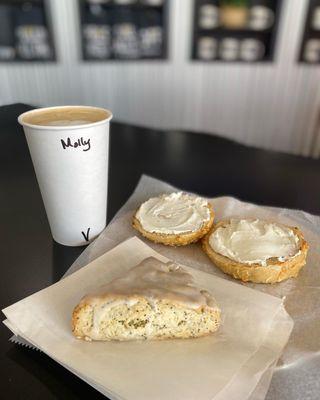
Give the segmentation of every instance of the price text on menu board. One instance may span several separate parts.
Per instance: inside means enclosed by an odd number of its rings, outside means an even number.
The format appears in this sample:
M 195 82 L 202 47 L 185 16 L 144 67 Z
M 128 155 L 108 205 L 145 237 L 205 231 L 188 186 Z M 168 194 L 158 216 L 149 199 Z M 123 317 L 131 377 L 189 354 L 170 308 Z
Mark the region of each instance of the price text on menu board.
M 167 59 L 167 9 L 168 1 L 164 0 L 105 0 L 101 1 L 89 0 L 79 0 L 81 19 L 82 51 L 84 60 L 122 60 Z
M 251 62 L 272 61 L 274 57 L 274 53 L 277 29 L 281 7 L 281 0 L 195 0 L 194 25 L 192 51 L 192 59 L 197 60 L 210 62 L 214 61 L 231 62 Z
M 55 60 L 55 54 L 51 32 L 49 28 L 46 12 L 46 2 L 42 0 L 33 0 L 29 1 L 17 0 L 12 0 L 8 1 L 0 0 L 0 61 L 51 61 Z

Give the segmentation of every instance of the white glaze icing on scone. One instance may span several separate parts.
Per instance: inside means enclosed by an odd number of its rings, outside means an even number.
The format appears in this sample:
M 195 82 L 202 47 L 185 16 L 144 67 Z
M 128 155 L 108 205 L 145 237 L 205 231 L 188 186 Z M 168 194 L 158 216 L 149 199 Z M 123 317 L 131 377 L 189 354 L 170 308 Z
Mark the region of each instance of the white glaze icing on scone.
M 171 262 L 167 263 L 163 263 L 153 257 L 149 257 L 135 267 L 130 270 L 122 277 L 116 279 L 98 289 L 96 293 L 93 293 L 83 298 L 82 302 L 93 305 L 96 301 L 98 302 L 109 297 L 113 299 L 120 298 L 125 300 L 130 298 L 131 303 L 134 296 L 142 296 L 151 301 L 158 300 L 168 300 L 186 305 L 191 308 L 200 308 L 205 306 L 212 307 L 216 306 L 215 300 L 207 291 L 199 289 L 194 284 L 193 276 L 177 264 Z
M 247 219 L 231 219 L 227 226 L 220 227 L 213 232 L 209 239 L 209 244 L 214 251 L 235 261 L 246 264 L 259 264 L 263 266 L 267 266 L 267 260 L 271 258 L 276 258 L 280 263 L 296 256 L 300 253 L 299 246 L 299 239 L 292 229 L 278 224 L 256 219 L 257 220 Z
M 163 234 L 181 234 L 189 232 L 194 232 L 202 228 L 204 224 L 210 220 L 210 210 L 208 207 L 208 202 L 204 199 L 200 197 L 191 195 L 181 192 L 168 194 L 152 198 L 142 204 L 138 210 L 135 216 L 140 223 L 143 229 L 149 232 Z
M 103 286 L 95 292 L 88 295 L 83 298 L 73 312 L 73 331 L 76 337 L 88 340 L 125 340 L 197 337 L 212 333 L 218 329 L 220 322 L 220 310 L 211 294 L 205 290 L 197 287 L 191 274 L 175 263 L 163 263 L 154 258 L 150 257 L 118 278 Z

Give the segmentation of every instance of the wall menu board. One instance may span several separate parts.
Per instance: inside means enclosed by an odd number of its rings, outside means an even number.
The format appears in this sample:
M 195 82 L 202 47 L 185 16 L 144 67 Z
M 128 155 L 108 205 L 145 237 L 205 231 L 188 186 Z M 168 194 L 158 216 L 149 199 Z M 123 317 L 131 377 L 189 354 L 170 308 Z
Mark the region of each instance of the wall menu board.
M 80 0 L 81 25 L 82 43 L 82 56 L 84 60 L 134 60 L 167 59 L 167 0 Z
M 316 64 L 320 63 L 320 0 L 309 0 L 309 7 L 305 24 L 305 28 L 302 43 L 299 57 L 299 61 L 312 64 Z
M 272 61 L 274 57 L 276 34 L 281 6 L 281 0 L 195 0 L 194 25 L 192 52 L 192 59 L 209 62 L 257 62 Z
M 55 60 L 55 54 L 51 31 L 48 26 L 45 1 L 37 0 L 26 1 L 20 0 L 8 0 L 6 1 L 0 0 L 0 61 L 51 61 Z

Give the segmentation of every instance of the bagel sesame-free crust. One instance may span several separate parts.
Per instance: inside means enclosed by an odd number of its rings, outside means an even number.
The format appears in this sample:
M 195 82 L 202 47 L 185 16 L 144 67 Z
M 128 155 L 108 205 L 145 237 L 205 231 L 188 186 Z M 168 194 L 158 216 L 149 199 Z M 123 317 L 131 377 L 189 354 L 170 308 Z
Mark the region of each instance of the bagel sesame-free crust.
M 214 231 L 221 227 L 227 226 L 230 222 L 229 220 L 224 220 L 214 225 L 210 231 L 202 240 L 202 247 L 205 252 L 213 263 L 225 273 L 245 282 L 264 283 L 276 283 L 292 277 L 297 277 L 301 269 L 306 263 L 306 259 L 309 246 L 305 240 L 302 233 L 299 228 L 286 226 L 288 228 L 292 230 L 299 238 L 299 254 L 282 262 L 275 258 L 268 259 L 265 267 L 257 263 L 251 265 L 235 261 L 214 251 L 210 245 L 209 241 L 210 237 Z
M 177 234 L 166 234 L 151 232 L 148 231 L 143 228 L 140 222 L 136 217 L 136 214 L 134 215 L 132 224 L 134 228 L 142 234 L 146 238 L 156 243 L 159 243 L 170 246 L 184 246 L 196 242 L 208 233 L 211 228 L 213 224 L 214 216 L 214 212 L 209 202 L 207 206 L 210 212 L 210 219 L 204 222 L 201 228 L 195 231 Z

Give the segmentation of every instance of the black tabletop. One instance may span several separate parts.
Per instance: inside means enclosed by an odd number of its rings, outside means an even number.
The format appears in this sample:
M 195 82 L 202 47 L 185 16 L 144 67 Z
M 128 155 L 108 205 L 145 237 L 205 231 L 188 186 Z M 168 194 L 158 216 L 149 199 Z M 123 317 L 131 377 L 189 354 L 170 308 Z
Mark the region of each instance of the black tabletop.
M 301 157 L 247 147 L 217 136 L 186 132 L 153 130 L 119 123 L 112 123 L 110 141 L 110 157 L 108 211 L 109 220 L 126 200 L 133 190 L 142 174 L 147 174 L 166 181 L 181 188 L 208 196 L 231 195 L 247 201 L 274 206 L 302 209 L 320 215 L 320 161 Z M 1 309 L 51 284 L 59 279 L 84 248 L 65 247 L 53 242 L 23 131 L 16 121 L 18 115 L 32 107 L 20 104 L 0 107 L 0 250 L 1 258 L 0 303 Z M 104 397 L 43 354 L 8 342 L 11 333 L 2 325 L 0 331 L 0 399 L 95 399 Z M 278 400 L 276 385 L 271 396 Z

